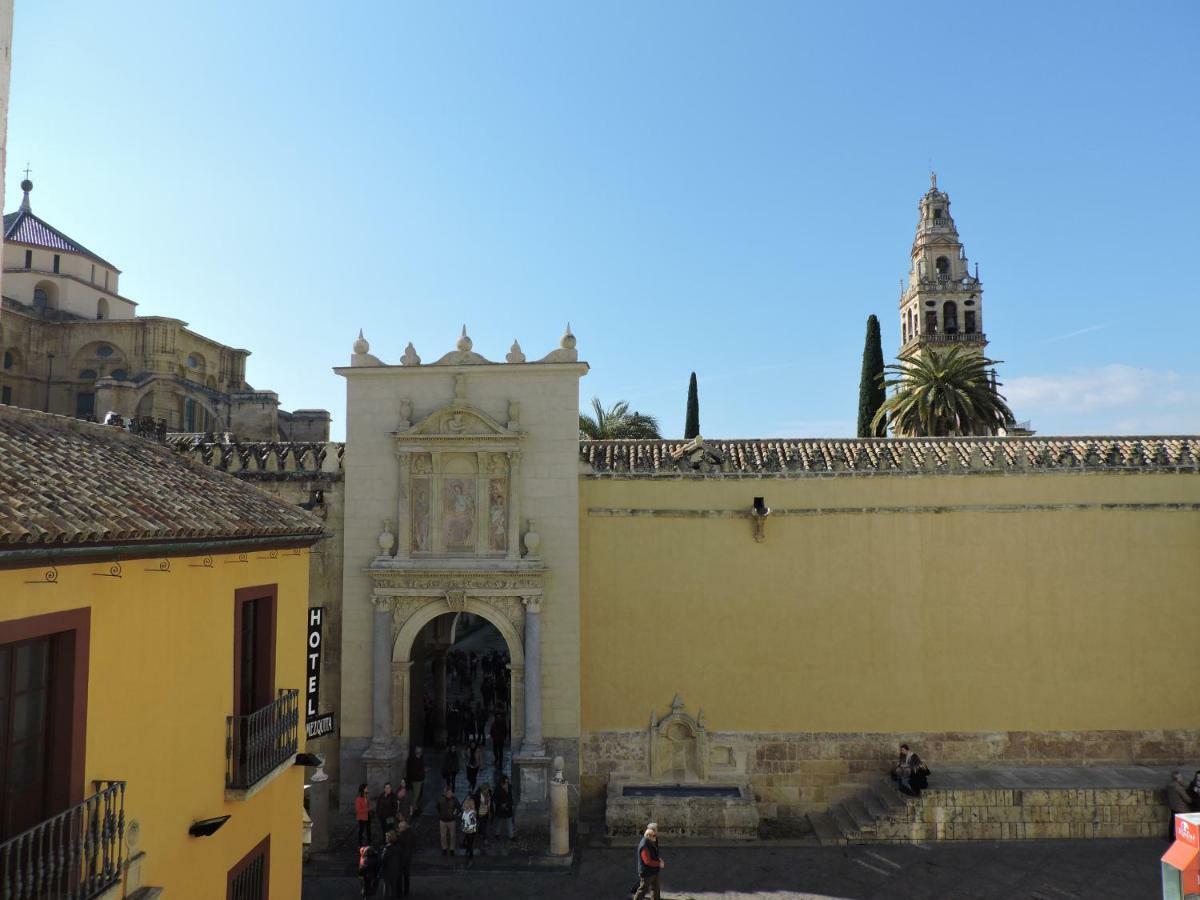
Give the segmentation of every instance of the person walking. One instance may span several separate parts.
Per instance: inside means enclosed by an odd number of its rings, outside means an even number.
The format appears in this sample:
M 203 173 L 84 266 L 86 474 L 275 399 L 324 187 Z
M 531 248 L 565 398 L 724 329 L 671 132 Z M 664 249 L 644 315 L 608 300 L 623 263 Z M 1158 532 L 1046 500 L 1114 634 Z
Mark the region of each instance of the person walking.
M 384 784 L 383 792 L 376 801 L 376 814 L 381 830 L 381 841 L 386 840 L 386 834 L 394 828 L 398 817 L 398 804 L 390 782 Z
M 1191 812 L 1191 805 L 1187 790 L 1188 786 L 1182 775 L 1179 771 L 1173 771 L 1166 791 L 1169 814 L 1167 839 L 1173 841 L 1175 837 L 1175 814 L 1183 814 Z
M 452 791 L 456 790 L 456 782 L 460 769 L 461 764 L 459 751 L 456 745 L 452 743 L 447 748 L 445 752 L 441 772 L 444 784 Z
M 437 800 L 437 812 L 439 823 L 439 833 L 442 852 L 443 856 L 454 855 L 456 848 L 456 824 L 461 808 L 451 787 L 447 785 L 442 796 Z
M 660 900 L 659 876 L 666 863 L 661 859 L 658 842 L 657 823 L 651 822 L 647 826 L 643 837 L 637 847 L 638 886 L 633 900 L 643 900 L 651 896 L 656 900 Z
M 406 897 L 410 895 L 411 889 L 410 881 L 412 860 L 415 850 L 416 839 L 414 831 L 407 822 L 401 821 L 397 827 L 396 840 L 393 850 L 398 857 L 396 882 L 393 889 L 395 897 Z
M 475 839 L 478 828 L 478 819 L 474 800 L 469 795 L 463 803 L 460 816 L 463 835 L 463 844 L 466 850 L 466 868 L 471 868 L 473 861 Z
M 493 717 L 490 732 L 494 766 L 498 769 L 502 766 L 505 743 L 507 739 L 507 725 L 503 707 L 498 706 Z
M 466 767 L 468 786 L 468 791 L 475 793 L 479 771 L 483 764 L 483 750 L 479 743 L 472 741 L 467 751 Z
M 510 841 L 514 839 L 514 824 L 513 817 L 514 811 L 512 790 L 508 776 L 502 775 L 493 799 L 494 808 L 492 813 L 496 823 L 496 834 L 498 839 L 505 831 L 507 837 Z
M 410 787 L 413 816 L 419 816 L 421 796 L 425 775 L 425 766 L 423 758 L 423 749 L 420 745 L 411 750 L 406 765 L 406 779 Z
M 402 821 L 407 821 L 411 820 L 412 814 L 412 807 L 410 797 L 405 780 L 401 778 L 399 788 L 396 792 L 397 826 Z
M 481 849 L 486 850 L 488 842 L 490 826 L 494 809 L 494 803 L 491 789 L 489 783 L 484 783 L 475 796 L 476 815 L 478 820 L 478 832 L 481 838 L 482 845 Z
M 359 785 L 354 802 L 355 817 L 358 828 L 357 846 L 361 848 L 370 844 L 370 804 L 368 794 L 368 786 L 365 782 Z
M 481 745 L 486 741 L 486 727 L 488 716 L 487 707 L 481 703 L 475 710 L 475 733 L 477 743 Z

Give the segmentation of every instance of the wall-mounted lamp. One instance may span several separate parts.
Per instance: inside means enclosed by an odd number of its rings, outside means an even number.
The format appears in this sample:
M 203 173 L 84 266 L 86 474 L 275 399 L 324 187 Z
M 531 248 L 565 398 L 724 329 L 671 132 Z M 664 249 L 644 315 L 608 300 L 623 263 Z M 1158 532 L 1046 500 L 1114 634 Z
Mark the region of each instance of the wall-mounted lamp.
M 771 509 L 765 505 L 764 497 L 754 497 L 751 513 L 754 526 L 754 539 L 758 542 L 762 542 L 765 538 L 765 520 L 771 513 Z
M 222 816 L 199 820 L 192 823 L 188 830 L 189 835 L 193 837 L 205 837 L 210 836 L 220 829 L 231 816 L 229 815 Z
M 297 753 L 294 764 L 309 767 L 316 767 L 323 766 L 324 760 L 321 755 L 305 752 Z

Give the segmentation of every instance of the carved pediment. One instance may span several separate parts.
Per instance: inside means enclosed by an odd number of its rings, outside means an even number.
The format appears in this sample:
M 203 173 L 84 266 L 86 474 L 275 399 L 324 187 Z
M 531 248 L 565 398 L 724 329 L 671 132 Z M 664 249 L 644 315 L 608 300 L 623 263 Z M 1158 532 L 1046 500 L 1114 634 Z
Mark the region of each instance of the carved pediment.
M 519 433 L 512 431 L 481 410 L 464 404 L 452 404 L 433 412 L 407 430 L 398 431 L 393 434 L 405 440 L 451 440 L 463 438 L 477 438 L 511 440 L 519 437 Z

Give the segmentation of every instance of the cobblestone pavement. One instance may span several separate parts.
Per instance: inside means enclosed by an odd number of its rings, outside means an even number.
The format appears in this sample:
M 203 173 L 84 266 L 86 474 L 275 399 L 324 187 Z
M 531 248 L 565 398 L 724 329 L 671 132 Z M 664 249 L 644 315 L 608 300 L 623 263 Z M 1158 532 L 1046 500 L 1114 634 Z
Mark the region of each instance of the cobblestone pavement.
M 664 841 L 663 897 L 672 900 L 775 900 L 798 898 L 817 900 L 1014 900 L 1019 897 L 1034 900 L 1147 900 L 1161 896 L 1159 858 L 1168 845 L 1162 840 L 1092 840 L 835 847 L 791 847 L 764 845 L 742 848 L 674 848 Z M 442 871 L 419 867 L 413 879 L 413 897 L 532 900 L 627 900 L 633 881 L 633 849 L 588 849 L 584 849 L 572 870 L 488 871 L 483 869 Z M 303 900 L 339 900 L 359 896 L 358 882 L 352 878 L 305 878 Z

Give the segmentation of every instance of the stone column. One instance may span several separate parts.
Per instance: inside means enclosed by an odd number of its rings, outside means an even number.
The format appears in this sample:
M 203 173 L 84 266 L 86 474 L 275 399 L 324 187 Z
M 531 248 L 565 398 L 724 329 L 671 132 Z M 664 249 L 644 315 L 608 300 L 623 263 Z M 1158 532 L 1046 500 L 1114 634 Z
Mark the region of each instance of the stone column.
M 525 825 L 543 828 L 549 817 L 548 798 L 549 759 L 546 755 L 542 730 L 542 712 L 540 631 L 541 595 L 533 595 L 521 598 L 525 606 L 525 636 L 524 734 L 520 750 L 514 754 L 514 763 L 519 773 L 518 779 L 519 807 L 517 820 Z
M 363 757 L 367 773 L 367 781 L 372 793 L 382 790 L 383 783 L 394 779 L 394 768 L 397 756 L 391 735 L 392 717 L 392 652 L 393 598 L 374 596 L 372 600 L 374 608 L 372 664 L 372 739 Z
M 564 762 L 562 756 L 556 756 L 553 762 L 554 776 L 550 784 L 550 855 L 564 856 L 570 853 L 569 834 L 569 809 L 568 786 L 563 775 Z
M 396 559 L 409 559 L 412 540 L 412 526 L 410 520 L 410 504 L 409 491 L 412 455 L 408 452 L 399 452 L 400 484 L 397 510 Z
M 411 737 L 410 723 L 412 716 L 409 706 L 410 698 L 410 688 L 409 684 L 412 665 L 411 661 L 392 662 L 391 670 L 392 678 L 392 707 L 391 734 L 396 743 L 396 751 L 400 759 L 406 759 Z
M 522 598 L 525 608 L 524 651 L 525 655 L 524 726 L 524 735 L 521 748 L 521 755 L 544 755 L 545 751 L 542 730 L 541 660 L 540 645 L 540 630 L 541 596 L 528 596 Z

